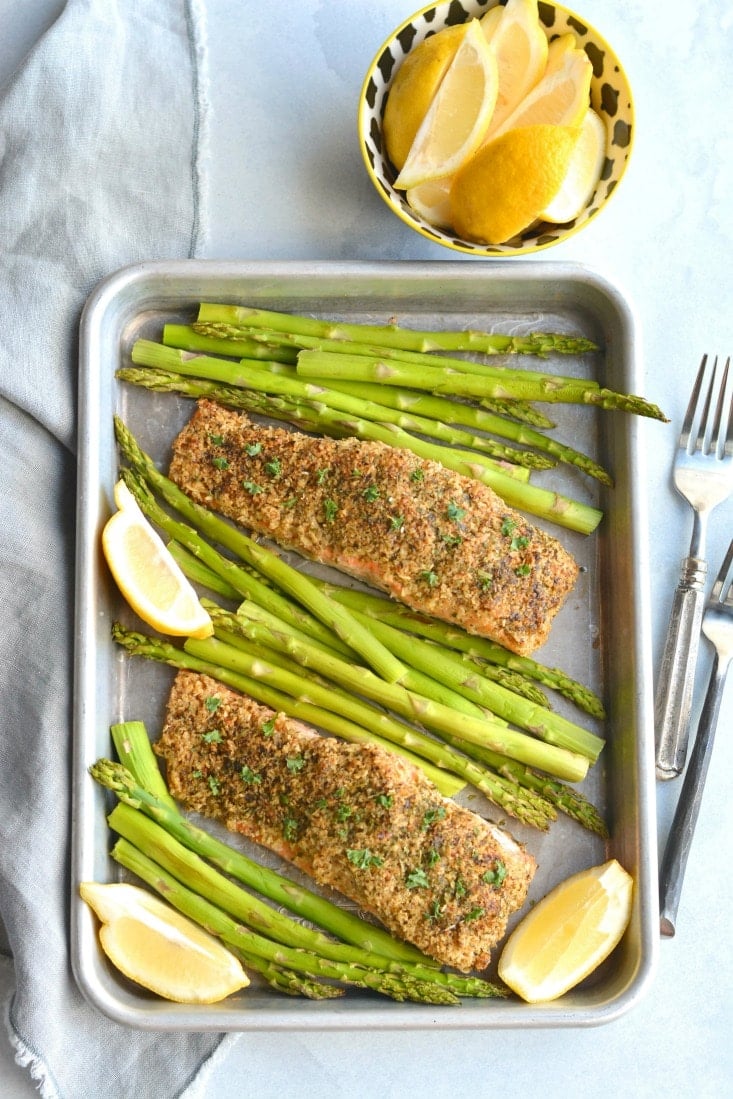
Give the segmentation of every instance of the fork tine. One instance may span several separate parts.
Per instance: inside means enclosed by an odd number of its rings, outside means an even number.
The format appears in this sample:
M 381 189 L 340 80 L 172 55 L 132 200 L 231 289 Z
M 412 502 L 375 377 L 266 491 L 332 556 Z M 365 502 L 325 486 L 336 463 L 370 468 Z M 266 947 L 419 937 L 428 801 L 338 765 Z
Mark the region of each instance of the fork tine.
M 700 416 L 695 439 L 691 451 L 699 451 L 705 454 L 709 454 L 713 448 L 712 439 L 712 434 L 715 429 L 715 423 L 708 432 L 708 421 L 712 405 L 718 364 L 717 355 L 713 362 L 708 386 Z
M 709 603 L 729 604 L 733 596 L 733 584 L 729 583 L 730 572 L 733 565 L 733 542 L 732 540 L 712 587 L 709 599 Z
M 686 449 L 688 448 L 694 421 L 704 377 L 708 358 L 707 354 L 704 354 L 699 367 L 686 411 L 681 430 L 680 442 L 680 446 Z
M 718 430 L 718 434 L 716 442 L 716 446 L 721 457 L 729 457 L 733 456 L 733 394 L 732 392 L 728 410 L 724 430 Z M 723 401 L 730 365 L 730 356 L 726 360 L 721 387 L 720 401 L 721 405 Z

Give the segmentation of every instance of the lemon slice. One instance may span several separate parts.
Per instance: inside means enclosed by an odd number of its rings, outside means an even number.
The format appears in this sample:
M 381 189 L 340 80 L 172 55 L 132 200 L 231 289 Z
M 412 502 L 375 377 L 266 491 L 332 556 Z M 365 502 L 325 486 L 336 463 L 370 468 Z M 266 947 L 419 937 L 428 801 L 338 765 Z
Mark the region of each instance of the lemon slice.
M 498 86 L 496 104 L 486 136 L 490 137 L 519 105 L 544 74 L 548 55 L 548 40 L 539 19 L 537 0 L 508 0 L 495 26 L 489 25 L 489 39 L 496 56 L 498 75 Z
M 201 605 L 194 589 L 159 536 L 148 521 L 124 482 L 119 480 L 114 489 L 115 501 L 119 509 L 106 523 L 102 533 L 102 548 L 111 572 L 122 594 L 132 609 L 150 626 L 163 633 L 176 636 L 207 637 L 213 633 L 213 625 L 209 615 Z
M 452 225 L 452 214 L 450 202 L 450 193 L 453 177 L 447 177 L 421 184 L 407 191 L 406 196 L 409 205 L 430 224 L 437 227 L 446 228 Z
M 408 53 L 394 77 L 386 102 L 383 123 L 383 132 L 387 154 L 398 171 L 403 167 L 420 125 L 467 29 L 467 25 L 449 26 L 425 39 Z
M 249 979 L 237 958 L 214 937 L 164 902 L 141 888 L 124 883 L 103 883 L 86 882 L 80 884 L 80 896 L 96 913 L 101 923 L 99 934 L 100 944 L 112 963 L 130 980 L 167 999 L 178 1003 L 199 1004 L 214 1003 L 249 985 Z
M 582 871 L 560 883 L 520 922 L 508 938 L 499 960 L 498 973 L 501 979 L 524 1000 L 531 1003 L 545 1002 L 558 998 L 590 974 L 611 952 L 619 942 L 630 920 L 633 883 L 631 876 L 613 859 L 604 864 Z
M 496 6 L 488 10 L 484 15 L 480 17 L 481 28 L 487 41 L 491 42 L 501 20 L 505 9 L 501 4 L 497 4 Z
M 569 222 L 578 216 L 590 201 L 601 175 L 606 154 L 606 132 L 604 123 L 597 113 L 589 106 L 583 119 L 579 139 L 571 158 L 567 173 L 557 194 L 551 202 L 539 215 L 542 220 L 558 224 Z
M 452 175 L 476 150 L 484 137 L 494 109 L 498 86 L 498 74 L 495 56 L 482 31 L 478 20 L 474 19 L 468 23 L 465 33 L 419 128 L 404 165 L 395 183 L 396 188 L 407 190 L 422 183 Z
M 512 129 L 539 124 L 550 124 L 572 126 L 579 126 L 589 105 L 590 85 L 593 71 L 591 61 L 582 49 L 568 48 L 566 41 L 559 40 L 559 44 L 551 56 L 548 52 L 548 64 L 544 75 L 500 126 L 493 128 L 492 137 L 497 138 Z
M 548 207 L 560 189 L 579 137 L 580 128 L 555 125 L 534 125 L 511 130 L 485 145 L 454 178 L 450 193 L 453 229 L 463 238 L 489 244 L 500 244 L 509 241 L 533 222 L 542 210 Z

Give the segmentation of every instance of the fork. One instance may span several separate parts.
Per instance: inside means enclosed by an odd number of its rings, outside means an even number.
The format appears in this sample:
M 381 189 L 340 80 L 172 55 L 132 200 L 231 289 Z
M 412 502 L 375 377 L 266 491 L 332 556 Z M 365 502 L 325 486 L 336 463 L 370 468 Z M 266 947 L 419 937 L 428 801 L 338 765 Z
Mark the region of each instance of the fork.
M 692 697 L 707 574 L 705 556 L 707 525 L 710 512 L 728 497 L 733 489 L 733 402 L 726 408 L 725 395 L 730 359 L 726 360 L 715 400 L 717 357 L 708 372 L 708 356 L 704 354 L 697 374 L 681 431 L 673 474 L 675 487 L 693 508 L 694 516 L 689 555 L 682 561 L 680 578 L 675 593 L 655 694 L 656 774 L 659 779 L 672 779 L 682 772 L 686 758 Z M 714 404 L 712 422 L 708 424 Z
M 733 543 L 732 541 L 711 592 L 702 621 L 702 631 L 715 647 L 715 657 L 694 743 L 666 846 L 660 872 L 660 932 L 665 937 L 674 937 L 676 916 L 680 898 L 685 869 L 701 804 L 727 672 L 733 653 L 733 585 L 730 574 L 733 567 Z

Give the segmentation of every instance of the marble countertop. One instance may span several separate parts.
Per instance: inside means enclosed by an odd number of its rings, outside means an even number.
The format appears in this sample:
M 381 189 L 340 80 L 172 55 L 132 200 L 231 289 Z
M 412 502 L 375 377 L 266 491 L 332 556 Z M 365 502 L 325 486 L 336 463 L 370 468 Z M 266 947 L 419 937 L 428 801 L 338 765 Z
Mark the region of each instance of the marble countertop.
M 728 5 L 632 0 L 622 6 L 583 0 L 581 12 L 613 43 L 629 75 L 637 111 L 635 146 L 629 170 L 607 210 L 583 233 L 540 256 L 543 262 L 586 263 L 624 291 L 637 319 L 645 396 L 663 406 L 674 424 L 669 446 L 650 445 L 647 462 L 649 479 L 652 634 L 655 667 L 660 656 L 678 565 L 689 544 L 691 514 L 670 483 L 673 446 L 701 353 L 733 353 L 733 293 L 729 258 L 733 251 L 733 135 L 726 96 L 733 42 L 733 9 Z M 661 943 L 657 974 L 644 1000 L 615 1022 L 592 1029 L 509 1031 L 424 1031 L 257 1034 L 227 1037 L 211 1070 L 205 1094 L 224 1099 L 255 1093 L 262 1099 L 284 1093 L 328 1099 L 343 1095 L 397 1097 L 412 1091 L 436 1097 L 501 1092 L 519 1096 L 674 1096 L 717 1097 L 729 1092 L 733 1076 L 733 957 L 727 932 L 733 887 L 720 862 L 733 830 L 729 777 L 733 772 L 732 689 L 723 702 L 720 728 L 679 912 L 677 936 Z M 303 0 L 296 4 L 265 4 L 247 0 L 207 0 L 211 78 L 210 191 L 212 217 L 207 257 L 232 259 L 451 260 L 468 263 L 411 232 L 388 212 L 365 175 L 355 137 L 356 102 L 363 73 L 386 34 L 414 10 L 406 0 Z M 3 34 L 0 44 L 0 79 L 6 76 L 64 5 L 58 0 L 0 0 Z M 14 1065 L 8 1043 L 0 1043 L 0 1093 L 10 1099 L 36 1094 L 30 1082 Z M 732 501 L 715 512 L 710 531 L 710 562 L 720 562 L 733 529 Z M 659 849 L 667 837 L 680 782 L 657 784 Z M 700 707 L 711 662 L 711 649 L 702 648 L 694 710 Z M 0 961 L 0 995 L 13 986 L 12 966 Z

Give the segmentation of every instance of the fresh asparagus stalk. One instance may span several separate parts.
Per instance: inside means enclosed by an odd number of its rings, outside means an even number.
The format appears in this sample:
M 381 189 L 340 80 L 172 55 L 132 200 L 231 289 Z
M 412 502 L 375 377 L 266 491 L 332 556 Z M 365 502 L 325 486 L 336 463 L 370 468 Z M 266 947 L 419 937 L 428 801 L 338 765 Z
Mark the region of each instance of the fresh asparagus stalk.
M 584 380 L 558 381 L 550 377 L 542 381 L 519 377 L 505 381 L 488 375 L 483 377 L 440 366 L 422 366 L 384 357 L 371 359 L 363 356 L 314 351 L 301 351 L 298 357 L 297 370 L 300 376 L 321 381 L 359 381 L 424 390 L 437 394 L 477 398 L 509 398 L 516 396 L 524 400 L 557 403 L 586 404 L 605 409 L 615 409 L 667 422 L 666 418 L 659 408 L 639 396 L 620 393 L 601 387 L 595 388 Z
M 93 779 L 115 793 L 119 800 L 135 809 L 140 809 L 182 845 L 218 867 L 221 871 L 296 915 L 323 929 L 342 941 L 364 950 L 375 952 L 398 963 L 415 962 L 429 966 L 437 964 L 428 959 L 414 946 L 397 940 L 384 929 L 362 919 L 316 893 L 291 881 L 273 870 L 261 865 L 234 847 L 225 843 L 186 819 L 175 806 L 171 807 L 139 784 L 125 767 L 107 760 L 98 760 L 90 769 Z
M 111 829 L 194 893 L 201 896 L 257 934 L 286 946 L 312 952 L 325 959 L 401 975 L 450 990 L 457 996 L 487 998 L 495 994 L 493 987 L 480 979 L 457 976 L 418 962 L 396 962 L 378 953 L 334 940 L 322 932 L 281 913 L 273 907 L 234 883 L 168 834 L 162 827 L 128 804 L 122 803 L 117 805 L 107 819 Z
M 542 799 L 530 798 L 519 788 L 511 785 L 464 754 L 377 710 L 365 711 L 364 704 L 352 698 L 350 710 L 366 723 L 363 727 L 375 730 L 393 745 L 410 751 L 428 760 L 437 768 L 458 776 L 485 794 L 488 799 L 520 821 L 546 831 L 556 815 L 551 805 Z M 298 695 L 290 695 L 261 677 L 249 677 L 212 659 L 199 656 L 192 651 L 179 649 L 166 642 L 128 630 L 115 622 L 112 631 L 113 639 L 132 654 L 159 661 L 177 668 L 184 668 L 206 674 L 274 709 L 340 735 L 339 725 L 344 719 L 331 711 L 318 708 L 311 700 L 314 684 L 305 680 Z
M 538 469 L 551 468 L 555 463 L 549 458 L 502 444 L 437 420 L 412 414 L 376 401 L 353 397 L 346 392 L 304 381 L 295 374 L 269 371 L 260 364 L 243 359 L 235 362 L 206 355 L 196 355 L 147 340 L 137 340 L 130 355 L 136 365 L 177 372 L 186 375 L 275 395 L 299 402 L 314 402 L 336 411 L 379 423 L 391 423 L 405 431 L 429 436 L 451 446 L 476 450 L 499 460 Z
M 553 352 L 568 354 L 576 354 L 597 349 L 597 345 L 585 337 L 548 333 L 533 333 L 527 336 L 517 336 L 474 331 L 435 332 L 403 328 L 393 323 L 382 325 L 371 325 L 337 322 L 249 307 L 204 303 L 200 304 L 197 323 L 217 322 L 237 326 L 267 327 L 284 332 L 298 333 L 334 339 L 352 340 L 418 351 L 446 350 L 509 354 L 519 353 L 541 355 Z
M 126 458 L 142 478 L 188 521 L 208 536 L 230 549 L 299 602 L 389 682 L 396 682 L 405 674 L 404 666 L 366 629 L 355 621 L 348 609 L 330 599 L 305 575 L 289 565 L 276 554 L 260 545 L 240 530 L 236 530 L 218 516 L 193 502 L 168 478 L 159 472 L 148 455 L 143 452 L 120 419 L 115 418 L 117 440 Z
M 150 746 L 147 730 L 143 722 L 137 721 L 128 721 L 114 724 L 110 728 L 113 743 L 121 764 L 128 768 L 138 784 L 148 790 L 171 808 L 175 809 L 175 802 L 168 790 Z
M 318 1000 L 342 998 L 345 993 L 345 988 L 318 980 L 311 979 L 301 974 L 258 957 L 247 951 L 229 948 L 239 957 L 247 971 L 259 973 L 265 982 L 276 991 L 291 996 Z
M 606 717 L 603 703 L 594 692 L 559 669 L 545 666 L 531 658 L 517 655 L 495 642 L 469 634 L 456 626 L 419 614 L 392 600 L 358 589 L 351 589 L 330 583 L 327 588 L 333 598 L 344 603 L 352 609 L 407 632 L 432 640 L 448 648 L 460 651 L 481 663 L 486 662 L 517 671 L 558 692 L 592 716 L 599 718 Z
M 221 338 L 204 334 L 196 330 L 193 326 L 167 323 L 163 328 L 162 342 L 168 346 L 190 351 L 207 353 L 239 359 L 243 358 L 290 363 L 294 364 L 297 358 L 297 346 L 290 349 L 283 344 L 276 348 L 269 346 L 260 339 L 246 338 L 239 339 Z
M 224 598 L 236 600 L 239 594 L 232 586 L 190 552 L 171 538 L 166 547 L 189 580 Z
M 309 951 L 284 946 L 250 931 L 220 909 L 182 884 L 126 840 L 120 838 L 111 850 L 112 857 L 159 893 L 172 906 L 222 940 L 226 945 L 302 973 L 313 979 L 323 978 L 336 980 L 359 988 L 368 988 L 401 1002 L 409 1001 L 443 1005 L 460 1003 L 454 993 L 434 982 L 422 981 L 402 972 L 394 973 L 368 968 L 354 962 L 331 961 Z

